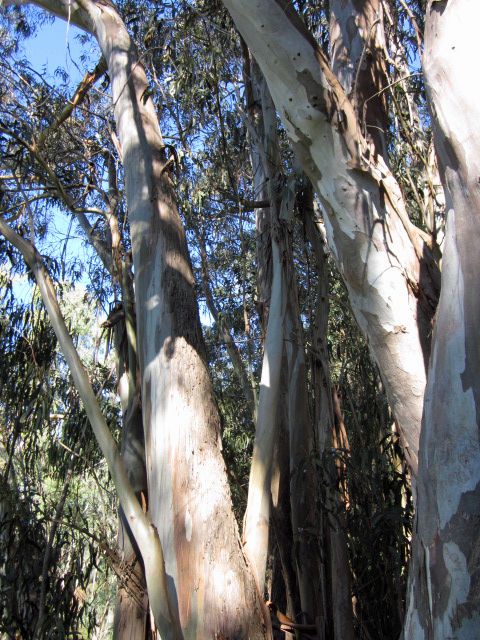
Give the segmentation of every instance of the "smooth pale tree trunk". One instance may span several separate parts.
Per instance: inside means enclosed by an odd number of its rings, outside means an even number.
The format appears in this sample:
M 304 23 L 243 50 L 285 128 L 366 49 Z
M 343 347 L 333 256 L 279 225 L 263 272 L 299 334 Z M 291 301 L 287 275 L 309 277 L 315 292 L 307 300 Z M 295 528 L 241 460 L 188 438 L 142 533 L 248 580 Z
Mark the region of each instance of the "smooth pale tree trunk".
M 255 209 L 257 261 L 257 291 L 258 301 L 257 306 L 262 334 L 265 338 L 269 312 L 269 303 L 271 296 L 272 277 L 271 222 L 277 208 L 277 202 L 270 202 L 270 182 L 281 169 L 281 160 L 277 137 L 277 122 L 275 108 L 261 71 L 242 39 L 243 69 L 248 119 L 249 150 L 253 179 L 254 199 L 267 205 Z
M 281 251 L 278 240 L 272 240 L 272 268 L 273 274 L 269 315 L 266 335 L 260 387 L 257 421 L 250 475 L 247 508 L 244 521 L 244 548 L 256 571 L 260 592 L 263 596 L 266 575 L 271 497 L 271 477 L 274 448 L 277 435 L 277 415 L 280 402 L 280 383 L 283 359 L 284 328 L 286 307 L 286 283 L 283 271 Z M 280 232 L 274 230 L 272 235 Z
M 245 119 L 249 136 L 255 198 L 265 200 L 270 206 L 256 210 L 259 306 L 260 319 L 265 337 L 255 436 L 243 533 L 245 551 L 255 568 L 260 592 L 264 594 L 268 551 L 269 527 L 272 497 L 271 490 L 273 461 L 275 445 L 278 435 L 278 422 L 281 417 L 281 376 L 283 360 L 285 315 L 287 294 L 285 276 L 282 264 L 282 239 L 284 230 L 279 220 L 279 209 L 273 187 L 273 180 L 281 165 L 276 136 L 276 118 L 271 99 L 258 67 L 254 61 L 250 64 L 249 51 L 244 50 L 244 72 L 247 89 L 247 108 L 251 120 Z
M 480 57 L 480 42 L 477 28 L 480 21 L 480 4 L 466 0 L 437 1 L 428 3 L 425 32 L 424 71 L 437 155 L 447 198 L 448 215 L 442 273 L 442 291 L 435 326 L 422 432 L 418 482 L 417 524 L 409 589 L 409 606 L 404 631 L 405 640 L 445 640 L 449 639 L 472 640 L 479 637 L 480 621 L 479 525 L 480 521 L 480 450 L 479 446 L 480 408 L 480 343 L 478 337 L 480 317 L 480 267 L 478 256 L 480 241 L 480 86 L 472 75 L 472 64 Z
M 273 324 L 272 314 L 278 313 L 275 284 L 275 273 L 278 268 L 286 285 L 282 292 L 285 304 L 281 344 L 282 351 L 280 365 L 284 377 L 278 379 L 279 388 L 272 395 L 272 389 L 260 387 L 260 408 L 268 396 L 276 401 L 276 410 L 260 411 L 253 457 L 255 470 L 258 459 L 269 463 L 262 465 L 262 475 L 251 477 L 245 532 L 247 545 L 252 544 L 252 526 L 260 520 L 268 525 L 270 490 L 267 481 L 272 467 L 271 491 L 274 509 L 272 516 L 286 581 L 287 603 L 291 608 L 293 590 L 289 578 L 290 563 L 285 552 L 285 541 L 290 531 L 293 535 L 293 559 L 304 622 L 314 623 L 325 618 L 325 608 L 322 601 L 322 562 L 318 540 L 313 532 L 319 532 L 319 515 L 316 508 L 319 483 L 312 455 L 315 447 L 314 428 L 309 410 L 304 340 L 298 304 L 289 226 L 292 222 L 295 196 L 299 186 L 298 176 L 293 173 L 288 181 L 282 180 L 276 115 L 273 103 L 264 79 L 256 61 L 251 61 L 249 51 L 244 51 L 247 105 L 253 105 L 249 110 L 250 120 L 248 124 L 255 192 L 255 200 L 267 201 L 271 206 L 256 211 L 257 236 L 259 308 L 262 323 L 268 316 L 267 346 Z M 268 534 L 265 528 L 254 542 L 258 545 L 257 558 L 259 575 L 265 575 Z M 341 633 L 335 637 L 346 639 L 351 636 L 342 634 L 348 627 L 348 611 L 349 595 L 347 588 L 346 605 L 337 608 L 342 612 Z M 263 518 L 253 509 L 255 496 L 263 495 Z M 342 599 L 343 590 L 336 590 L 335 599 L 337 606 Z M 290 509 L 285 508 L 283 491 L 289 496 Z M 275 263 L 277 244 L 280 249 L 281 262 Z M 275 456 L 267 449 L 275 442 Z M 264 434 L 267 427 L 272 437 L 268 441 Z M 284 519 L 287 514 L 291 521 L 287 526 Z M 282 521 L 285 531 L 279 531 Z
M 40 3 L 47 10 L 73 22 L 94 35 L 107 62 L 118 133 L 122 150 L 134 261 L 138 348 L 149 499 L 149 515 L 163 547 L 169 597 L 176 612 L 185 638 L 206 637 L 263 638 L 259 600 L 253 579 L 239 545 L 225 467 L 220 449 L 220 426 L 207 367 L 191 268 L 184 233 L 166 163 L 165 150 L 145 73 L 121 18 L 111 3 L 87 0 L 56 2 Z M 151 604 L 152 596 L 149 574 L 152 570 L 140 544 L 144 561 Z
M 278 145 L 276 113 L 270 94 L 258 65 L 251 55 L 246 44 L 242 40 L 243 62 L 243 72 L 248 116 L 249 146 L 255 201 L 261 201 L 264 206 L 255 209 L 257 261 L 257 308 L 262 336 L 265 341 L 271 306 L 273 273 L 272 240 L 272 220 L 277 220 L 275 239 L 284 230 L 278 225 L 279 207 L 271 188 L 271 180 L 281 172 L 281 159 Z M 273 528 L 268 537 L 264 535 L 262 543 L 268 540 L 273 559 L 269 584 L 269 599 L 277 603 L 285 599 L 285 613 L 293 620 L 298 609 L 297 582 L 292 553 L 292 537 L 289 484 L 290 484 L 288 407 L 285 401 L 287 384 L 287 372 L 283 364 L 283 332 L 282 328 L 282 358 L 276 410 L 276 424 L 270 424 L 275 431 L 272 442 L 270 483 L 263 486 L 266 500 L 271 500 L 270 524 Z M 263 565 L 258 569 L 264 573 L 269 568 Z
M 299 161 L 314 185 L 323 205 L 329 246 L 347 286 L 353 311 L 382 374 L 390 404 L 403 435 L 408 460 L 414 475 L 417 469 L 418 445 L 430 341 L 431 321 L 436 306 L 439 288 L 439 272 L 421 232 L 410 223 L 400 189 L 382 156 L 375 157 L 363 137 L 354 106 L 349 100 L 317 44 L 291 6 L 281 0 L 224 0 L 225 5 L 260 66 L 267 82 L 278 113 L 292 142 Z
M 291 527 L 295 552 L 295 566 L 302 612 L 313 623 L 319 614 L 319 572 L 315 569 L 320 563 L 317 542 L 311 534 L 316 525 L 316 495 L 318 483 L 311 457 L 313 449 L 313 427 L 309 414 L 306 369 L 302 330 L 296 292 L 289 226 L 291 222 L 294 198 L 293 179 L 283 186 L 275 109 L 262 74 L 256 62 L 250 62 L 248 50 L 244 55 L 244 73 L 246 77 L 247 97 L 255 106 L 249 109 L 250 120 L 248 124 L 256 200 L 266 200 L 271 206 L 256 211 L 257 237 L 259 308 L 262 323 L 268 317 L 257 423 L 245 525 L 246 549 L 255 561 L 261 587 L 265 576 L 268 545 L 268 530 L 272 497 L 276 511 L 274 521 L 277 539 L 287 580 L 289 565 L 284 548 L 285 532 L 278 531 L 281 517 L 285 514 L 284 495 L 279 495 L 278 489 L 280 485 L 290 498 Z M 290 585 L 286 584 L 288 605 L 293 601 Z M 289 459 L 285 468 L 274 466 L 283 457 L 283 465 L 287 454 Z M 266 371 L 275 373 L 268 382 L 263 376 Z M 288 441 L 281 436 L 284 423 L 288 434 Z

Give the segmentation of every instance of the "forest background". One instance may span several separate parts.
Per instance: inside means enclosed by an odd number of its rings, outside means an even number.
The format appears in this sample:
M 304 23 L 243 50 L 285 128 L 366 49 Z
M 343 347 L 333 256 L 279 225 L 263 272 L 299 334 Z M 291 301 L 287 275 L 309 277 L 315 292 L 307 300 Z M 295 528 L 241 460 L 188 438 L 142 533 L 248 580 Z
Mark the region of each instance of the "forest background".
M 177 2 L 52 2 L 13 5 L 2 12 L 0 120 L 1 267 L 0 536 L 0 630 L 6 637 L 193 638 L 301 637 L 302 632 L 325 639 L 474 637 L 479 614 L 476 530 L 479 457 L 475 372 L 479 371 L 473 329 L 478 318 L 475 288 L 478 268 L 454 250 L 444 262 L 446 209 L 451 210 L 450 247 L 476 240 L 476 162 L 468 160 L 478 141 L 474 109 L 464 117 L 468 135 L 445 134 L 443 115 L 458 118 L 459 104 L 434 106 L 462 80 L 435 50 L 437 35 L 457 8 L 451 35 L 461 64 L 477 46 L 464 30 L 472 15 L 467 1 L 339 0 L 295 3 Z M 79 28 L 80 57 L 63 50 L 52 78 L 23 55 L 23 47 L 55 14 Z M 430 361 L 430 384 L 425 413 L 423 397 Z M 441 279 L 447 302 L 437 311 Z M 439 327 L 430 359 L 435 316 Z

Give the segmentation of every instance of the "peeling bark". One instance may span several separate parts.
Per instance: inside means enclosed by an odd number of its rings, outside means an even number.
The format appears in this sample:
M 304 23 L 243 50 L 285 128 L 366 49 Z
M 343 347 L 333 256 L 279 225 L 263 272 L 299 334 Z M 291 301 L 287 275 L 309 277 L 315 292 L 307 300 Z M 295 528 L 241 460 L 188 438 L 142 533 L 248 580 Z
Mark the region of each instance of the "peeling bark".
M 150 603 L 154 612 L 165 609 L 165 602 L 172 602 L 172 615 L 181 621 L 175 632 L 178 637 L 190 638 L 223 636 L 232 639 L 263 637 L 259 602 L 252 573 L 248 569 L 239 545 L 224 462 L 220 450 L 219 420 L 209 376 L 185 235 L 178 212 L 174 191 L 166 166 L 165 150 L 145 73 L 123 22 L 111 2 L 46 0 L 38 4 L 95 35 L 108 66 L 116 121 L 123 158 L 134 264 L 139 364 L 142 387 L 142 406 L 151 525 L 149 531 L 156 531 L 163 545 L 168 596 L 159 601 L 160 591 L 151 579 L 156 574 L 160 585 L 164 576 L 149 550 L 149 539 L 141 549 L 146 572 Z M 156 621 L 163 639 L 173 634 L 155 614 Z
M 480 413 L 480 348 L 478 338 L 478 325 L 480 317 L 480 268 L 477 258 L 480 239 L 480 163 L 478 151 L 480 147 L 480 97 L 477 83 L 472 83 L 470 72 L 471 64 L 480 54 L 477 26 L 480 19 L 480 5 L 465 0 L 429 1 L 425 33 L 424 69 L 436 149 L 449 209 L 442 272 L 442 290 L 435 327 L 421 438 L 421 454 L 419 462 L 417 523 L 409 589 L 409 604 L 404 631 L 405 640 L 459 638 L 467 640 L 477 638 L 480 625 L 480 578 L 478 569 L 480 554 L 480 448 L 479 443 Z
M 383 29 L 383 6 L 381 0 L 330 0 L 330 25 L 331 59 L 332 71 L 337 77 L 356 112 L 361 133 L 371 143 L 371 152 L 387 157 L 385 136 L 388 124 L 386 95 L 383 91 L 388 84 L 385 56 L 385 37 Z
M 416 473 L 419 436 L 430 341 L 431 321 L 436 306 L 439 288 L 439 272 L 421 233 L 409 222 L 400 188 L 382 157 L 372 158 L 362 134 L 355 110 L 316 43 L 292 8 L 281 0 L 223 0 L 240 32 L 251 49 L 265 76 L 276 107 L 302 166 L 312 181 L 325 209 L 325 223 L 330 248 L 346 283 L 355 317 L 368 341 L 373 355 L 382 373 L 391 407 L 408 444 L 407 454 L 412 472 Z

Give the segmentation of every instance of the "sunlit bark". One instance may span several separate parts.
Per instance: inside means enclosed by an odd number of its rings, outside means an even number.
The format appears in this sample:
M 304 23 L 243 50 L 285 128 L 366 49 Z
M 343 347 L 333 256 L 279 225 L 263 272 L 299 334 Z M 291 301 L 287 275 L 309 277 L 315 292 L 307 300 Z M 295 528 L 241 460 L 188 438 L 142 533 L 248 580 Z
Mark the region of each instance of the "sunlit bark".
M 416 473 L 420 426 L 429 350 L 431 321 L 436 304 L 439 287 L 439 273 L 420 231 L 410 223 L 399 187 L 382 156 L 373 157 L 363 136 L 355 110 L 316 43 L 289 5 L 280 0 L 224 0 L 225 4 L 262 69 L 278 112 L 304 169 L 312 181 L 323 205 L 329 245 L 348 288 L 352 308 L 382 373 L 391 406 L 402 431 L 411 468 Z
M 225 468 L 220 449 L 220 425 L 208 372 L 189 256 L 165 157 L 165 150 L 145 73 L 123 22 L 110 2 L 46 0 L 41 6 L 71 21 L 95 35 L 108 67 L 116 122 L 123 159 L 134 265 L 138 347 L 149 500 L 150 530 L 157 531 L 163 547 L 169 597 L 182 629 L 175 632 L 188 638 L 223 636 L 259 638 L 263 636 L 258 598 L 252 574 L 248 569 L 239 544 Z M 156 573 L 161 584 L 160 565 L 151 559 L 147 542 L 142 546 L 134 533 L 144 560 L 150 602 L 154 613 L 168 601 L 150 578 Z M 155 618 L 162 637 L 173 633 L 155 613 Z
M 480 19 L 480 5 L 465 0 L 429 1 L 426 18 L 425 47 L 423 63 L 436 149 L 447 198 L 448 215 L 442 273 L 442 291 L 434 330 L 432 354 L 422 428 L 418 483 L 417 524 L 409 592 L 409 604 L 404 633 L 405 640 L 458 638 L 464 640 L 477 638 L 480 625 L 480 578 L 478 570 L 480 503 L 480 449 L 479 445 L 480 361 L 478 326 L 480 319 L 480 269 L 477 257 L 480 240 L 480 158 L 480 92 L 471 75 L 471 64 L 480 54 L 477 26 Z
M 125 470 L 119 451 L 102 414 L 86 372 L 76 350 L 58 305 L 54 288 L 40 254 L 33 246 L 9 227 L 0 216 L 0 233 L 20 251 L 35 277 L 45 306 L 59 343 L 96 438 L 108 465 L 122 508 L 145 561 L 147 585 L 149 589 L 151 606 L 158 626 L 162 633 L 162 637 L 179 640 L 183 637 L 167 590 L 165 569 L 161 544 L 156 530 L 148 520 L 135 495 Z
M 280 402 L 280 380 L 282 364 L 286 299 L 286 284 L 283 271 L 279 244 L 274 239 L 272 246 L 273 277 L 269 316 L 266 335 L 260 389 L 256 431 L 250 475 L 248 500 L 244 528 L 245 549 L 255 568 L 261 593 L 264 591 L 267 556 L 271 495 L 270 485 L 274 447 L 277 431 L 277 413 Z

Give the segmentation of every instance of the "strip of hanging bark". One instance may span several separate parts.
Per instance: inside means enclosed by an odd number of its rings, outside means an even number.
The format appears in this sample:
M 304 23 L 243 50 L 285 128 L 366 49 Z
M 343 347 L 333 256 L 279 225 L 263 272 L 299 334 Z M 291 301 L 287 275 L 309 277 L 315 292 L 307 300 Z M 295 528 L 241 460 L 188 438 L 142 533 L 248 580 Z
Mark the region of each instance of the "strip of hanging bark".
M 77 88 L 72 98 L 52 124 L 42 131 L 36 139 L 35 144 L 38 151 L 43 148 L 49 135 L 57 130 L 70 116 L 73 113 L 74 109 L 82 104 L 91 88 L 107 71 L 107 64 L 103 55 L 95 68 L 93 72 L 87 72 Z

